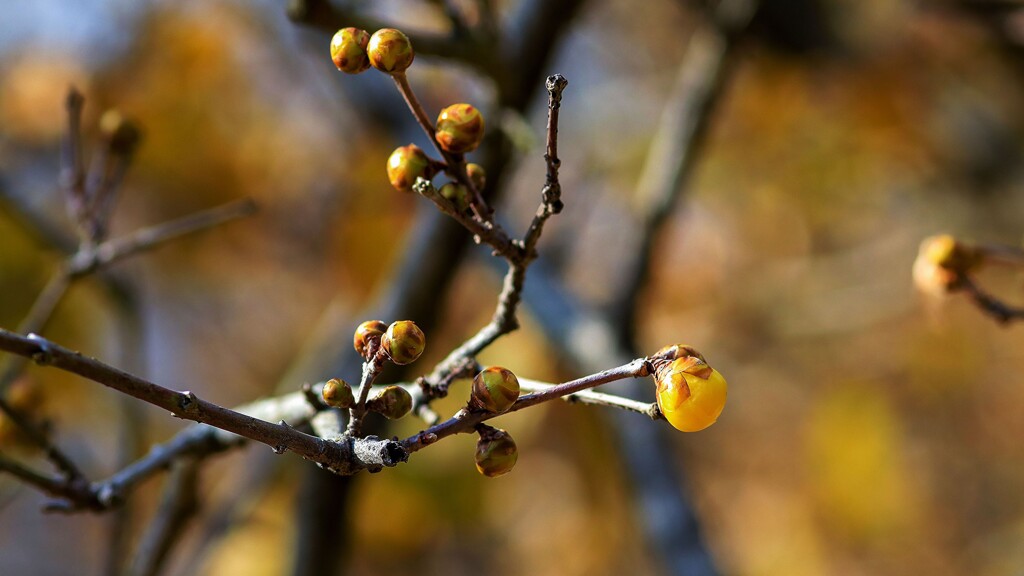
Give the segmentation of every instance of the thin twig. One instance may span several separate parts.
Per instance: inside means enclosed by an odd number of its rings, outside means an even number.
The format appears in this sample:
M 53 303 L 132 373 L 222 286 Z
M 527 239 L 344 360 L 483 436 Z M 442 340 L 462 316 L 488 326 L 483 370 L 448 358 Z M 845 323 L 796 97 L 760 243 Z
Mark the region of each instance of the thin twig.
M 622 379 L 644 377 L 651 373 L 649 362 L 646 358 L 639 358 L 627 364 L 568 382 L 547 388 L 541 391 L 520 397 L 507 412 L 513 412 L 584 390 Z M 401 445 L 408 453 L 412 453 L 445 437 L 460 433 L 469 433 L 474 431 L 476 425 L 501 415 L 482 411 L 468 411 L 464 409 L 451 418 L 427 429 L 402 441 Z
M 355 443 L 330 442 L 299 431 L 288 425 L 270 423 L 217 405 L 202 399 L 190 391 L 180 392 L 166 388 L 67 349 L 39 337 L 24 337 L 0 328 L 0 349 L 34 359 L 38 364 L 51 366 L 74 373 L 169 411 L 177 417 L 207 424 L 271 446 L 277 452 L 292 451 L 339 474 L 351 474 L 361 469 L 393 466 L 406 459 L 406 455 L 395 442 L 366 438 L 357 439 Z
M 369 359 L 365 361 L 362 368 L 361 379 L 357 394 L 355 403 L 350 409 L 350 416 L 346 430 L 346 434 L 351 437 L 358 437 L 361 432 L 362 423 L 367 411 L 367 402 L 370 390 L 374 381 L 382 371 L 387 358 L 379 339 L 371 342 L 371 346 L 368 351 Z
M 164 492 L 160 503 L 146 532 L 142 538 L 126 574 L 132 576 L 155 576 L 176 542 L 180 539 L 188 523 L 195 515 L 199 509 L 197 494 L 198 474 L 198 460 L 186 458 L 176 462 L 165 484 Z
M 646 403 L 616 395 L 586 390 L 561 397 L 565 402 L 592 405 L 608 406 L 642 414 L 654 420 L 665 419 L 656 403 Z M 518 378 L 522 390 L 537 392 L 546 391 L 554 385 L 522 378 Z
M 0 453 L 0 472 L 5 472 L 51 496 L 82 503 L 93 502 L 95 498 L 87 482 L 77 481 L 70 481 L 66 478 L 49 476 L 31 469 Z
M 958 288 L 967 292 L 979 309 L 993 318 L 1001 324 L 1006 324 L 1016 320 L 1024 320 L 1024 307 L 1016 307 L 1008 305 L 985 291 L 976 284 L 968 275 L 963 274 L 958 282 Z

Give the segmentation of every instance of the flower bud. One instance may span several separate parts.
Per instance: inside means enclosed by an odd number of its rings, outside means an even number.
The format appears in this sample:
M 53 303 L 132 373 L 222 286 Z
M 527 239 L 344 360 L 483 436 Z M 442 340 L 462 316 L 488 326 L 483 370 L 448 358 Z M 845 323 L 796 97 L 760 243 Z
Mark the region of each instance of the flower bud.
M 412 64 L 414 57 L 414 52 L 407 36 L 399 30 L 391 28 L 385 28 L 377 31 L 370 37 L 367 49 L 370 64 L 377 69 L 385 73 L 402 72 Z
M 470 203 L 470 192 L 467 187 L 455 182 L 447 182 L 439 191 L 440 195 L 451 202 L 455 207 L 457 211 L 462 212 L 466 211 L 469 207 Z
M 332 407 L 339 408 L 350 408 L 355 402 L 354 395 L 351 386 L 343 380 L 339 379 L 330 379 L 324 385 L 322 392 L 322 396 L 326 404 Z
M 382 346 L 389 357 L 395 364 L 402 365 L 408 364 L 416 360 L 422 353 L 425 347 L 425 335 L 413 321 L 396 321 L 389 326 L 382 339 Z
M 477 446 L 475 456 L 477 470 L 486 477 L 498 477 L 511 471 L 516 463 L 518 456 L 518 451 L 515 442 L 506 431 L 498 429 L 489 429 L 481 433 Z
M 520 393 L 520 385 L 516 376 L 508 369 L 497 366 L 491 366 L 483 370 L 475 376 L 472 386 L 470 404 L 474 408 L 493 413 L 502 413 L 508 410 L 518 398 Z
M 924 292 L 936 295 L 942 295 L 953 291 L 960 287 L 963 276 L 979 264 L 982 259 L 975 249 L 958 241 L 950 235 L 938 235 L 924 239 L 921 244 L 918 255 L 913 265 L 912 272 L 915 285 Z
M 466 167 L 467 175 L 478 192 L 482 192 L 484 190 L 486 183 L 486 174 L 485 170 L 481 165 L 474 163 L 469 163 Z
M 450 153 L 461 154 L 473 151 L 480 143 L 484 134 L 484 120 L 482 114 L 470 104 L 460 103 L 448 106 L 441 111 L 438 117 L 435 136 L 441 147 Z
M 368 360 L 371 350 L 374 341 L 379 342 L 388 327 L 385 323 L 379 320 L 370 320 L 362 323 L 358 326 L 354 334 L 353 343 L 355 349 L 363 358 Z
M 684 353 L 678 357 L 657 367 L 655 375 L 657 404 L 662 413 L 672 426 L 684 432 L 694 432 L 706 428 L 715 422 L 723 410 L 727 396 L 727 384 L 723 376 L 707 364 L 703 357 L 694 351 L 693 354 Z M 678 351 L 688 347 L 679 346 Z
M 368 410 L 379 413 L 390 419 L 397 419 L 401 418 L 410 412 L 412 408 L 412 398 L 409 392 L 402 387 L 392 385 L 385 388 L 375 397 L 367 401 L 366 405 Z
M 400 191 L 411 192 L 418 177 L 430 178 L 430 160 L 420 147 L 412 144 L 394 149 L 387 162 L 387 176 L 392 186 Z
M 370 41 L 370 36 L 365 30 L 350 27 L 341 29 L 333 36 L 330 46 L 331 59 L 340 71 L 350 74 L 358 74 L 368 69 L 370 65 L 369 58 L 367 54 L 367 47 Z

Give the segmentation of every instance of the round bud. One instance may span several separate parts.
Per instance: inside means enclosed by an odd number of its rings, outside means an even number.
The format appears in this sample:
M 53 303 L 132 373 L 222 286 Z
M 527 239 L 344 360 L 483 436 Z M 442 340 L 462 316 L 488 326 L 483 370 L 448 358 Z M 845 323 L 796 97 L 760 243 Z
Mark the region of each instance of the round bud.
M 412 63 L 414 58 L 414 52 L 407 36 L 399 30 L 391 28 L 385 28 L 377 31 L 370 37 L 367 49 L 370 64 L 380 71 L 388 73 L 405 71 Z
M 470 104 L 460 103 L 445 107 L 438 116 L 435 136 L 440 146 L 448 152 L 456 154 L 471 152 L 480 144 L 484 134 L 484 120 L 482 114 Z
M 470 202 L 470 193 L 469 189 L 461 184 L 453 182 L 448 182 L 439 191 L 440 195 L 451 202 L 459 212 L 464 212 L 469 208 Z
M 355 349 L 364 359 L 368 359 L 374 342 L 379 342 L 388 327 L 385 323 L 379 320 L 370 320 L 362 323 L 358 326 L 354 334 L 353 343 Z
M 387 162 L 387 173 L 388 179 L 392 186 L 400 191 L 411 192 L 418 177 L 429 178 L 430 161 L 426 154 L 415 143 L 394 149 Z
M 950 235 L 938 235 L 924 239 L 921 244 L 918 255 L 913 265 L 912 273 L 915 284 L 921 290 L 929 294 L 942 295 L 953 291 L 963 286 L 963 277 L 981 262 L 981 257 L 975 249 L 960 242 Z
M 413 321 L 396 321 L 389 326 L 382 339 L 382 346 L 389 357 L 395 364 L 402 365 L 408 364 L 416 360 L 422 353 L 425 347 L 425 335 Z
M 492 413 L 502 413 L 508 410 L 518 398 L 520 393 L 520 385 L 516 375 L 506 368 L 495 366 L 491 366 L 478 373 L 473 380 L 470 403 L 472 407 Z
M 482 432 L 477 445 L 475 456 L 477 470 L 486 477 L 498 477 L 511 471 L 516 463 L 518 456 L 518 451 L 515 442 L 505 430 L 492 429 Z
M 365 30 L 350 27 L 341 29 L 333 36 L 330 46 L 331 59 L 340 71 L 350 74 L 357 74 L 369 69 L 370 63 L 367 53 L 367 47 L 370 41 L 370 36 Z
M 486 183 L 486 174 L 485 170 L 481 165 L 474 163 L 469 163 L 466 167 L 467 174 L 471 182 L 478 192 L 482 192 L 484 190 Z
M 715 422 L 723 410 L 727 396 L 727 383 L 720 373 L 712 368 L 699 355 L 690 355 L 677 358 L 659 368 L 655 375 L 657 403 L 662 413 L 672 426 L 684 432 L 694 432 L 706 428 Z
M 377 396 L 367 401 L 367 409 L 371 411 L 377 412 L 389 419 L 397 419 L 401 418 L 410 412 L 412 408 L 412 398 L 409 392 L 402 387 L 393 385 L 385 387 Z
M 350 408 L 355 402 L 354 395 L 350 385 L 342 379 L 330 379 L 324 385 L 322 392 L 322 396 L 326 404 L 332 407 L 339 408 Z

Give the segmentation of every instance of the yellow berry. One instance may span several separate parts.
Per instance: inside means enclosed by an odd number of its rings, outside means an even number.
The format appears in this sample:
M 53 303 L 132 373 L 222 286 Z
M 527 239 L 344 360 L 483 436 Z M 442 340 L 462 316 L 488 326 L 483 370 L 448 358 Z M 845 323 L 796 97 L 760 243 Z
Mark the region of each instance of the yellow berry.
M 333 36 L 330 46 L 331 59 L 340 71 L 350 74 L 358 74 L 368 69 L 370 64 L 367 52 L 370 36 L 366 31 L 351 27 L 341 29 Z
M 458 154 L 466 153 L 475 150 L 482 140 L 484 133 L 484 120 L 482 114 L 470 104 L 460 103 L 448 106 L 441 111 L 438 117 L 435 136 L 440 146 L 445 150 L 451 153 Z
M 425 347 L 425 335 L 413 321 L 398 321 L 391 324 L 382 338 L 382 345 L 392 362 L 399 365 L 409 364 L 417 359 L 422 353 Z
M 412 64 L 414 57 L 414 52 L 407 36 L 399 30 L 391 28 L 377 30 L 370 38 L 367 49 L 370 64 L 377 69 L 386 73 L 403 72 Z
M 518 455 L 517 447 L 514 441 L 505 430 L 489 429 L 482 433 L 477 445 L 475 456 L 477 470 L 486 477 L 496 477 L 506 474 L 512 470 L 517 461 Z
M 325 402 L 330 406 L 338 408 L 348 408 L 354 404 L 355 400 L 351 386 L 343 380 L 339 379 L 330 379 L 324 385 L 322 392 L 322 396 Z
M 375 341 L 379 342 L 388 327 L 385 323 L 379 320 L 370 320 L 362 323 L 358 326 L 354 334 L 353 341 L 354 348 L 364 359 L 368 359 L 370 354 L 371 344 Z
M 430 178 L 430 161 L 424 151 L 414 144 L 410 144 L 395 149 L 389 157 L 386 168 L 389 181 L 393 187 L 401 191 L 411 192 L 418 177 Z
M 702 358 L 695 355 L 678 357 L 658 370 L 655 377 L 657 403 L 662 413 L 672 426 L 684 432 L 694 432 L 706 428 L 715 422 L 723 410 L 727 397 L 727 382 L 720 373 L 709 366 Z

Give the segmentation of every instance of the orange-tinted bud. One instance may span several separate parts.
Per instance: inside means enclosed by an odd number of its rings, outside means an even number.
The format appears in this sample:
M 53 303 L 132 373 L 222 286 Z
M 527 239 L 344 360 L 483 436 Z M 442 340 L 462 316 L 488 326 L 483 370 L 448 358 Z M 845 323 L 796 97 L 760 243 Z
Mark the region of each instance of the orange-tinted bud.
M 380 71 L 388 73 L 405 71 L 414 61 L 414 52 L 407 36 L 399 30 L 391 28 L 377 30 L 370 38 L 367 51 L 371 65 Z
M 368 69 L 370 65 L 367 49 L 371 37 L 365 30 L 350 27 L 341 29 L 333 36 L 330 46 L 331 59 L 340 71 L 350 74 L 358 74 Z
M 443 149 L 451 153 L 462 154 L 475 150 L 482 140 L 484 133 L 484 120 L 482 114 L 470 104 L 460 103 L 443 108 L 438 117 L 435 136 L 438 142 Z

